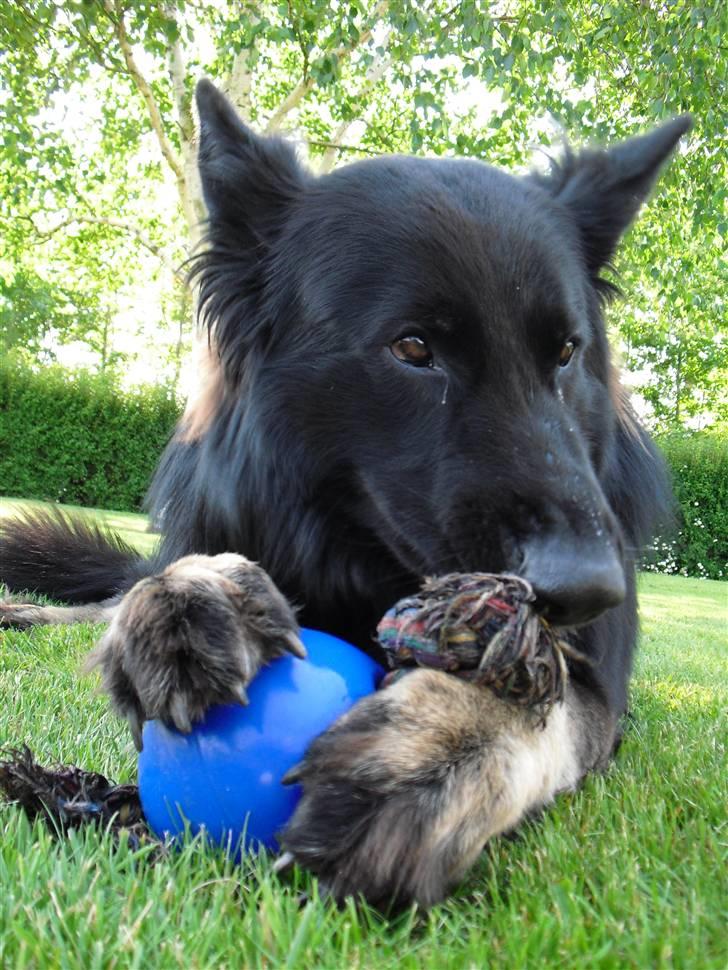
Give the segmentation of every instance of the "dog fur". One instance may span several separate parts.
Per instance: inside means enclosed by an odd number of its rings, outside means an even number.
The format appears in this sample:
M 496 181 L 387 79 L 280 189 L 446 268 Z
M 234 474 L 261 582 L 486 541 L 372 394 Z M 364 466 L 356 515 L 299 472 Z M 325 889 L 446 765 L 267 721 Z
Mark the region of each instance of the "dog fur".
M 359 892 L 376 904 L 437 901 L 461 878 L 488 840 L 607 762 L 619 738 L 637 632 L 635 561 L 670 499 L 660 460 L 631 411 L 610 360 L 602 309 L 611 288 L 600 275 L 690 120 L 682 117 L 607 150 L 572 152 L 548 174 L 514 177 L 472 160 L 390 157 L 357 162 L 318 179 L 305 170 L 286 141 L 256 137 L 209 81 L 198 86 L 200 173 L 209 215 L 207 242 L 193 270 L 210 339 L 201 394 L 190 404 L 160 463 L 149 501 L 164 534 L 158 555 L 145 561 L 118 542 L 57 515 L 37 514 L 1 525 L 0 577 L 12 591 L 34 590 L 81 606 L 0 605 L 0 626 L 105 618 L 111 625 L 91 657 L 116 708 L 129 722 L 139 745 L 143 720 L 158 716 L 187 731 L 211 703 L 239 698 L 261 664 L 284 651 L 300 652 L 296 620 L 339 634 L 379 657 L 372 634 L 382 613 L 426 576 L 455 571 L 511 571 L 531 580 L 541 609 L 554 624 L 569 628 L 584 662 L 571 661 L 568 692 L 542 728 L 528 712 L 441 672 L 418 670 L 362 701 L 315 741 L 288 780 L 303 785 L 303 799 L 280 839 L 292 856 L 320 876 L 337 898 Z

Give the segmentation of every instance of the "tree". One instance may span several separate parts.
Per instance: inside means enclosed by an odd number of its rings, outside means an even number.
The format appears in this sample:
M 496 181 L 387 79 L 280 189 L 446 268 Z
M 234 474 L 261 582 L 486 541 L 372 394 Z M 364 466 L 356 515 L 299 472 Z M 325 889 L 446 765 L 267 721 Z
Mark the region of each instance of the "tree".
M 636 224 L 630 241 L 632 253 L 655 253 L 653 265 L 639 265 L 636 257 L 624 279 L 630 295 L 629 305 L 621 309 L 619 330 L 626 368 L 640 375 L 639 392 L 650 407 L 655 428 L 665 432 L 682 426 L 697 427 L 728 417 L 728 335 L 725 330 L 726 308 L 726 278 L 722 235 L 726 227 L 714 226 L 704 219 L 702 186 L 686 185 L 655 200 L 653 218 Z M 715 185 L 715 204 L 725 199 L 725 188 Z M 712 248 L 709 243 L 711 231 L 715 233 Z
M 688 237 L 701 251 L 700 269 L 724 292 L 720 258 L 725 239 L 726 131 L 725 11 L 723 5 L 649 0 L 633 4 L 579 0 L 549 4 L 528 0 L 467 0 L 257 0 L 203 4 L 188 0 L 155 4 L 130 0 L 26 0 L 0 7 L 1 90 L 0 105 L 4 150 L 0 159 L 0 190 L 6 189 L 3 229 L 16 262 L 35 261 L 27 249 L 30 237 L 48 241 L 48 259 L 65 259 L 91 278 L 98 270 L 92 253 L 99 240 L 136 281 L 160 273 L 169 292 L 183 288 L 180 266 L 199 240 L 204 210 L 194 168 L 195 136 L 192 95 L 195 79 L 207 74 L 224 87 L 245 119 L 264 131 L 294 133 L 321 171 L 347 159 L 388 151 L 468 154 L 507 166 L 525 166 L 534 144 L 558 144 L 563 129 L 577 140 L 618 138 L 669 114 L 692 110 L 698 123 L 688 151 L 671 170 L 657 206 L 648 210 L 622 261 L 640 280 L 663 260 L 663 226 L 677 252 Z M 686 280 L 671 276 L 662 282 L 671 307 Z M 164 186 L 173 187 L 177 205 L 171 205 Z M 645 304 L 651 292 L 647 286 L 636 295 Z M 131 253 L 144 263 L 143 270 L 132 265 Z M 634 333 L 638 316 L 627 321 Z
M 57 289 L 35 274 L 20 269 L 7 280 L 0 278 L 0 347 L 6 352 L 23 347 L 32 355 L 40 358 L 49 353 L 45 346 L 45 340 L 54 331 L 67 330 L 69 317 L 76 308 L 73 293 Z

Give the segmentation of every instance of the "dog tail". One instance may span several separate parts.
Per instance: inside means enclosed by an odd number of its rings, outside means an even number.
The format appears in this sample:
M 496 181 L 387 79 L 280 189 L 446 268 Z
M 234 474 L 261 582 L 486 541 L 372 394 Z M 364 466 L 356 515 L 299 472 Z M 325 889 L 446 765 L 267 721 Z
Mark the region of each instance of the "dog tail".
M 69 517 L 60 510 L 43 510 L 28 511 L 20 517 L 0 519 L 0 582 L 13 592 L 30 591 L 70 603 L 86 603 L 104 600 L 124 592 L 139 579 L 153 571 L 151 563 L 115 533 L 105 531 L 81 517 Z

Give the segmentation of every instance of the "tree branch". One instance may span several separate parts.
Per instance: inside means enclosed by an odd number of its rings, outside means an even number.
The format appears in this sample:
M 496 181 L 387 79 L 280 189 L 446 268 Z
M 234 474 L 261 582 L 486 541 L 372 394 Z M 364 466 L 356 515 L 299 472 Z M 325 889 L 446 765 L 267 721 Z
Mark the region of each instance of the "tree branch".
M 314 86 L 316 81 L 310 74 L 301 79 L 298 83 L 290 92 L 271 117 L 265 129 L 266 135 L 277 131 L 288 114 L 295 109 Z M 332 54 L 340 61 L 350 56 L 358 48 L 369 40 L 378 22 L 389 6 L 389 0 L 380 0 L 373 13 L 373 17 L 368 28 L 361 32 L 357 40 L 338 48 Z
M 367 72 L 365 81 L 353 99 L 361 103 L 368 92 L 373 89 L 387 72 L 392 63 L 392 57 L 383 53 L 372 62 Z M 328 172 L 334 167 L 339 153 L 336 149 L 356 119 L 352 118 L 341 122 L 333 134 L 331 140 L 331 144 L 324 153 L 319 170 L 322 174 Z
M 303 64 L 303 79 L 307 80 L 309 75 L 310 57 L 310 53 L 305 44 L 299 25 L 294 16 L 291 0 L 287 0 L 288 14 L 291 27 L 296 37 L 297 42 L 302 54 Z
M 111 73 L 122 73 L 122 66 L 120 62 L 107 60 L 107 54 L 98 40 L 91 35 L 90 30 L 83 30 L 80 25 L 76 25 L 76 33 L 70 26 L 64 27 L 59 25 L 59 18 L 48 23 L 40 19 L 29 9 L 27 4 L 16 4 L 15 15 L 31 28 L 36 36 L 47 30 L 49 34 L 61 41 L 61 47 L 71 48 L 79 41 L 88 44 L 95 56 L 98 64 Z M 44 69 L 44 75 L 48 70 L 47 65 Z
M 391 151 L 383 151 L 362 146 L 342 144 L 336 144 L 330 141 L 306 139 L 306 143 L 311 146 L 327 149 L 331 149 L 338 153 L 345 152 L 354 152 L 374 156 L 386 156 L 391 155 Z
M 113 219 L 109 217 L 77 214 L 65 219 L 46 230 L 39 229 L 30 215 L 25 217 L 30 223 L 39 241 L 47 239 L 51 237 L 61 230 L 75 224 L 85 224 L 106 226 L 120 231 L 132 236 L 146 249 L 157 258 L 176 280 L 184 286 L 188 286 L 186 274 L 171 262 L 161 248 L 139 229 L 120 220 Z
M 144 99 L 148 109 L 152 126 L 163 155 L 178 180 L 184 180 L 183 168 L 164 130 L 164 125 L 159 108 L 149 85 L 135 61 L 131 45 L 129 41 L 124 20 L 124 12 L 117 0 L 104 0 L 104 8 L 109 16 L 129 74 Z
M 252 50 L 248 48 L 242 48 L 234 57 L 230 73 L 223 88 L 247 124 L 251 119 L 251 96 L 253 69 L 251 64 Z
M 186 68 L 183 50 L 178 38 L 170 49 L 168 61 L 174 101 L 177 115 L 177 119 L 183 140 L 191 142 L 194 138 L 195 128 L 192 112 L 191 103 L 187 96 L 185 85 Z
M 187 69 L 182 45 L 178 37 L 168 52 L 168 64 L 176 113 L 180 134 L 182 157 L 180 163 L 180 171 L 177 175 L 177 187 L 181 205 L 190 233 L 190 239 L 193 246 L 199 236 L 199 227 L 206 214 L 202 199 L 202 195 L 196 163 L 195 136 L 195 126 L 191 101 L 187 94 L 185 82 Z M 174 7 L 164 7 L 164 13 L 171 20 L 176 20 Z

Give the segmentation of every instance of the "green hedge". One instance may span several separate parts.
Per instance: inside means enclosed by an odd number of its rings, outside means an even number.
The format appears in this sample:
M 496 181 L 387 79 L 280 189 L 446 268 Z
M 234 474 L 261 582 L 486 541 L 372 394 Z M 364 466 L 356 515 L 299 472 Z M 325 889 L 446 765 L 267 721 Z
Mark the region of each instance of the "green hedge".
M 716 579 L 728 579 L 728 427 L 702 432 L 665 437 L 658 441 L 672 473 L 673 485 L 679 505 L 677 526 L 671 535 L 659 540 L 655 545 L 655 555 L 645 568 L 656 571 Z
M 168 389 L 154 386 L 124 392 L 114 378 L 82 371 L 71 372 L 55 365 L 38 370 L 10 359 L 0 363 L 0 494 L 129 511 L 139 510 L 156 463 L 179 415 L 179 405 Z M 680 505 L 678 526 L 674 534 L 658 541 L 646 569 L 719 579 L 728 578 L 728 429 L 662 438 L 660 443 L 672 472 L 675 491 Z
M 156 386 L 124 391 L 113 376 L 98 375 L 85 371 L 71 371 L 55 365 L 36 370 L 11 358 L 0 362 L 0 494 L 129 511 L 139 510 L 156 464 L 178 416 L 180 407 L 168 389 Z

